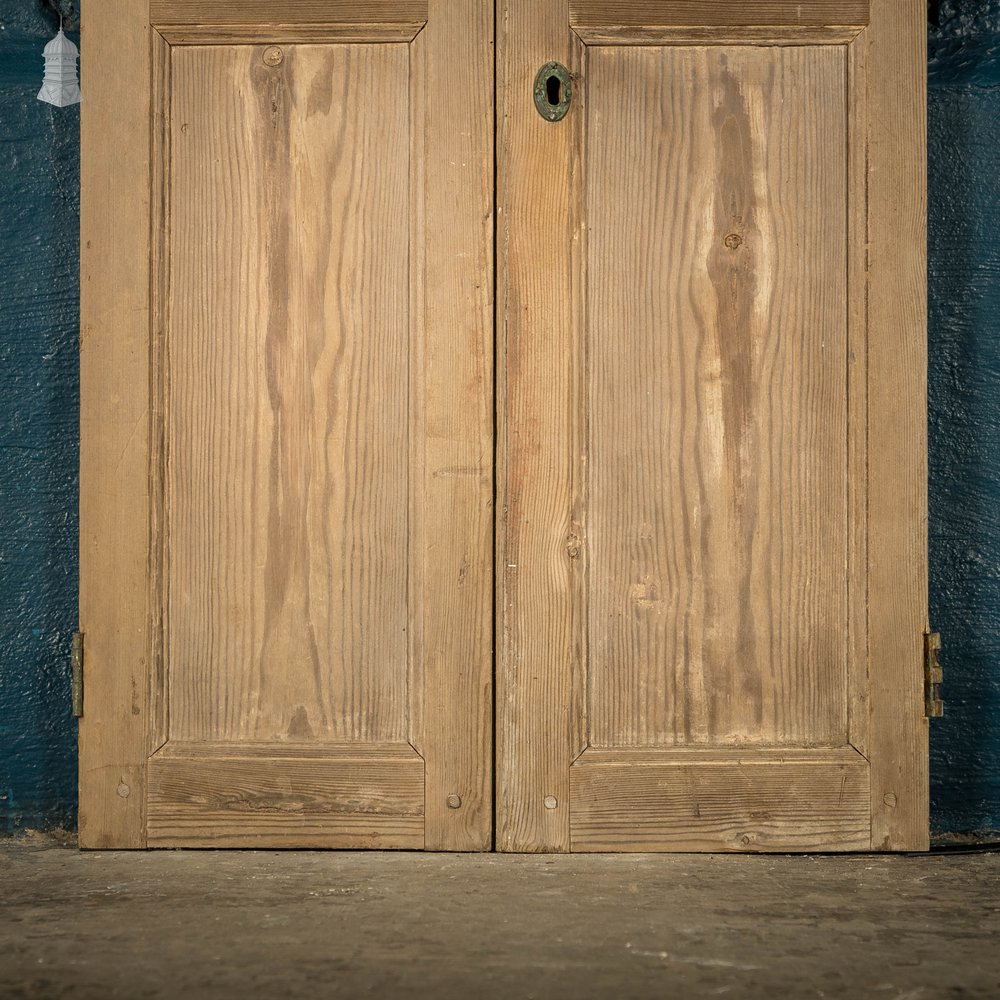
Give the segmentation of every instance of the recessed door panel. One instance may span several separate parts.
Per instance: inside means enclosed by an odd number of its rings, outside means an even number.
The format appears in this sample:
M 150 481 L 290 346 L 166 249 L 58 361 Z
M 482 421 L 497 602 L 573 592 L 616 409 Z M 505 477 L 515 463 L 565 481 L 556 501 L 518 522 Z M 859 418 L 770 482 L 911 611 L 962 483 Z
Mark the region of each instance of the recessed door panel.
M 595 746 L 734 745 L 841 745 L 847 741 L 847 351 L 848 327 L 846 59 L 843 47 L 593 47 L 587 53 L 585 178 L 587 232 L 585 314 L 588 527 L 587 632 L 590 743 Z
M 170 738 L 187 740 L 404 741 L 408 739 L 407 567 L 410 472 L 409 161 L 408 46 L 394 45 L 181 46 L 172 54 L 170 115 L 169 278 L 164 378 L 167 384 L 165 645 Z M 372 109 L 370 96 L 385 86 L 403 98 Z

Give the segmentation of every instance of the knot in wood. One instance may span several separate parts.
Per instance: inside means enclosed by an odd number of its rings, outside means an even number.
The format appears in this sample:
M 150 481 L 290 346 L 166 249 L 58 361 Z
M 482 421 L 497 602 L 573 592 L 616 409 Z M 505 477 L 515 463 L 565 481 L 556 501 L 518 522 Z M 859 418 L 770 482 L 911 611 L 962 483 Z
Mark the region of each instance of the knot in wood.
M 262 58 L 263 62 L 270 67 L 278 67 L 283 61 L 283 53 L 281 48 L 277 46 L 270 46 L 264 50 Z

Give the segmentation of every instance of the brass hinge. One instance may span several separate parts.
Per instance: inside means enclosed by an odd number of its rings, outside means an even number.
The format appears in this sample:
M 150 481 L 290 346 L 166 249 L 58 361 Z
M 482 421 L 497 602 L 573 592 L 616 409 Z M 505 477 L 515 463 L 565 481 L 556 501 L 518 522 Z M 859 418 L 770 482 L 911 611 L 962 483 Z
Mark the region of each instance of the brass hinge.
M 80 718 L 83 714 L 83 696 L 84 692 L 83 683 L 84 637 L 81 632 L 74 632 L 72 639 L 71 649 L 72 687 L 72 710 L 75 717 Z
M 940 697 L 943 678 L 943 673 L 939 660 L 939 654 L 941 647 L 941 638 L 940 633 L 925 633 L 924 652 L 924 675 L 925 713 L 928 718 L 936 718 L 944 716 L 944 704 Z

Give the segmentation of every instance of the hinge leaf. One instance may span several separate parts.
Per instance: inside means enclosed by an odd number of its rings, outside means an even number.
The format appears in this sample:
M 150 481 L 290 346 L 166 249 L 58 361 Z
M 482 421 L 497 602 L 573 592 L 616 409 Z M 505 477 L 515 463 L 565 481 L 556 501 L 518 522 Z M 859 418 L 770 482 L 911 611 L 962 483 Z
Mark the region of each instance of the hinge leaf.
M 939 655 L 941 647 L 941 638 L 940 633 L 932 632 L 925 634 L 924 653 L 924 679 L 925 713 L 928 718 L 936 718 L 944 716 L 944 704 L 941 698 L 941 688 L 943 681 L 943 672 L 939 659 Z
M 73 715 L 78 718 L 83 717 L 83 696 L 84 692 L 83 681 L 84 637 L 82 632 L 74 632 L 72 639 L 71 649 L 72 689 L 72 707 Z

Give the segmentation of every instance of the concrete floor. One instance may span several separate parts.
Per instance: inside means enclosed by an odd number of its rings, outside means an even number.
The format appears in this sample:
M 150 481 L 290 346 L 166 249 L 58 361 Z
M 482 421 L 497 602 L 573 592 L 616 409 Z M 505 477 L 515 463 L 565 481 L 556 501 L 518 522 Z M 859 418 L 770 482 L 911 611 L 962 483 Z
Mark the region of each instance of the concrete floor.
M 0 998 L 153 998 L 266 1000 L 285 997 L 488 998 L 676 998 L 729 996 L 741 998 L 873 997 L 888 1000 L 1000 997 L 1000 854 L 951 854 L 916 857 L 618 856 L 505 856 L 260 852 L 85 853 L 39 840 L 0 842 Z

